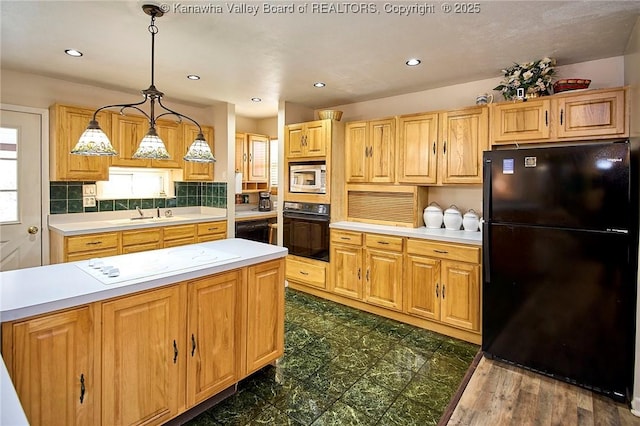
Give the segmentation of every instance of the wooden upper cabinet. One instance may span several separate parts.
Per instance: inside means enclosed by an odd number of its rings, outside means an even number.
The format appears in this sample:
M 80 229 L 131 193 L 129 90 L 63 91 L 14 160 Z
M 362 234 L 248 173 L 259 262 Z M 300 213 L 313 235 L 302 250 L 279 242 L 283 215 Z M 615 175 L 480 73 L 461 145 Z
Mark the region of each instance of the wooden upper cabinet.
M 447 112 L 441 114 L 442 150 L 441 182 L 445 184 L 454 183 L 466 184 L 482 183 L 483 161 L 483 151 L 489 150 L 489 115 L 487 107 L 474 108 Z
M 203 163 L 184 161 L 183 178 L 186 181 L 213 181 L 214 177 L 214 163 Z M 190 146 L 198 135 L 198 127 L 194 125 L 190 125 L 183 123 L 183 150 L 182 157 L 186 154 Z M 215 157 L 214 146 L 214 128 L 210 126 L 206 126 L 202 125 L 202 131 L 205 139 L 209 146 Z
M 50 181 L 85 181 L 108 180 L 109 157 L 103 156 L 88 156 L 71 154 L 71 151 L 86 128 L 93 116 L 95 109 L 82 108 L 57 104 L 50 106 Z M 111 140 L 111 114 L 102 110 L 96 117 L 102 129 Z
M 248 176 L 243 175 L 243 178 L 251 182 L 268 182 L 270 174 L 269 172 L 270 142 L 267 136 L 252 134 L 247 134 L 248 167 L 247 165 Z
M 118 113 L 112 113 L 111 117 L 112 128 L 111 133 L 112 137 L 111 140 L 113 146 L 117 153 L 117 155 L 111 158 L 111 165 L 123 167 L 149 167 L 152 161 L 148 159 L 133 159 L 134 154 L 138 148 L 142 139 L 149 130 L 149 122 L 144 116 L 136 116 L 122 115 Z
M 151 167 L 158 168 L 174 168 L 178 169 L 183 168 L 184 163 L 183 158 L 186 153 L 186 148 L 183 147 L 182 134 L 182 129 L 179 122 L 167 119 L 168 120 L 160 120 L 156 121 L 156 129 L 158 136 L 162 139 L 169 154 L 170 158 L 166 160 L 161 160 L 151 159 Z
M 177 285 L 124 297 L 103 303 L 102 310 L 102 425 L 160 424 L 178 414 L 179 408 L 184 406 L 184 381 L 186 342 L 184 322 L 186 302 L 186 285 Z
M 350 183 L 364 182 L 369 183 L 392 183 L 395 179 L 395 166 L 396 122 L 394 118 L 371 121 L 347 123 L 345 127 L 346 167 L 346 181 Z
M 399 129 L 399 138 L 398 179 L 399 183 L 433 184 L 437 182 L 438 124 L 438 113 L 433 113 L 404 116 L 399 117 L 398 123 Z
M 530 100 L 526 102 L 493 104 L 491 106 L 491 117 L 492 144 L 507 144 L 547 140 L 550 138 L 550 100 L 546 99 L 540 99 L 538 100 Z
M 30 425 L 94 425 L 100 423 L 97 411 L 100 399 L 98 362 L 100 358 L 95 347 L 94 336 L 94 314 L 91 305 L 23 321 L 3 325 L 4 342 L 3 355 L 7 363 L 7 367 Z
M 327 146 L 330 135 L 330 120 L 318 120 L 309 122 L 293 124 L 286 126 L 285 133 L 285 156 L 288 158 L 311 157 L 325 157 L 327 153 Z
M 564 96 L 554 99 L 555 105 L 555 111 L 554 118 L 557 138 L 567 138 L 597 136 L 628 136 L 628 129 L 625 105 L 625 92 L 623 88 L 605 91 L 598 91 L 594 93 L 586 93 L 578 95 Z
M 235 172 L 243 174 L 243 180 L 247 174 L 247 166 L 248 156 L 246 140 L 247 140 L 247 133 L 236 133 L 235 138 Z

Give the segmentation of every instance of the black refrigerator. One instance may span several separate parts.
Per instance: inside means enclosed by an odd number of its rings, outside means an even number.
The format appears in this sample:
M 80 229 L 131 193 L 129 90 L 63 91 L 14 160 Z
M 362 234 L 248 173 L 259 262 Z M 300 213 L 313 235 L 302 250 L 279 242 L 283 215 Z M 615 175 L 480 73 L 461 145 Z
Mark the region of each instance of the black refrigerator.
M 501 150 L 484 152 L 483 207 L 483 294 L 482 349 L 485 355 L 579 385 L 622 401 L 628 401 L 632 391 L 634 372 L 638 233 L 637 142 L 621 141 L 616 143 L 592 143 L 570 146 Z

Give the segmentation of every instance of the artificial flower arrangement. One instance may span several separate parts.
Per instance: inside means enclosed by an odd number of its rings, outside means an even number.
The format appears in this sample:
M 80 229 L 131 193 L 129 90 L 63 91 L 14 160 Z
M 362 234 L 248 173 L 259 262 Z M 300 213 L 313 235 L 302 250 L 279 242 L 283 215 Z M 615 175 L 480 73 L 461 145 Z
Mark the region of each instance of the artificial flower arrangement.
M 516 64 L 506 69 L 502 70 L 504 77 L 500 85 L 494 88 L 494 90 L 500 91 L 506 100 L 516 98 L 518 88 L 524 89 L 525 97 L 547 95 L 551 94 L 553 85 L 551 80 L 554 73 L 555 59 L 545 57 L 545 58 L 531 62 Z

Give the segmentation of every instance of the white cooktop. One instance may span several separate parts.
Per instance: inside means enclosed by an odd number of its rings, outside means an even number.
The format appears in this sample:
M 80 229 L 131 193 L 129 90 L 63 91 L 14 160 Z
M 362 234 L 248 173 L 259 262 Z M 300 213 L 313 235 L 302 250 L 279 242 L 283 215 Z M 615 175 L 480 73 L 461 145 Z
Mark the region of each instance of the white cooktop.
M 205 247 L 191 247 L 184 247 L 155 250 L 129 254 L 125 256 L 114 256 L 91 259 L 86 261 L 78 262 L 76 266 L 104 284 L 114 284 L 146 277 L 195 268 L 205 265 L 210 265 L 238 258 L 241 256 Z

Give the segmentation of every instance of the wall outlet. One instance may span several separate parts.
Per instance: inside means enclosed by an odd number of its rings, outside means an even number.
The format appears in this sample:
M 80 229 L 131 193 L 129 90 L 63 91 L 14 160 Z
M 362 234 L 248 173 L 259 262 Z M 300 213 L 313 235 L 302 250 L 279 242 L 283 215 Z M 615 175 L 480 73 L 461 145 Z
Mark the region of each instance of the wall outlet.
M 96 200 L 95 196 L 84 196 L 83 199 L 83 207 L 95 207 L 96 205 Z
M 82 186 L 83 190 L 83 196 L 88 197 L 86 196 L 91 196 L 95 197 L 97 191 L 96 184 L 85 184 Z M 94 202 L 95 204 L 95 199 Z

